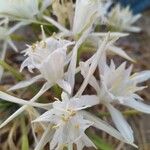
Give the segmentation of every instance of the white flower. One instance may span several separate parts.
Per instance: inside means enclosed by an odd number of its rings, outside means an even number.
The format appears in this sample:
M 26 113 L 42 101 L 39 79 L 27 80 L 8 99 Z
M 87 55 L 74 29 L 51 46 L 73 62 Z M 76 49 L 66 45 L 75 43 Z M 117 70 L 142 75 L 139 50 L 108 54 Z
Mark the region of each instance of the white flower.
M 67 63 L 68 63 L 68 59 L 69 59 L 67 55 L 67 47 L 75 43 L 65 40 L 54 38 L 55 37 L 46 38 L 44 33 L 43 38 L 43 40 L 32 45 L 33 46 L 28 46 L 28 47 L 25 51 L 24 49 L 25 55 L 27 57 L 21 66 L 21 70 L 25 67 L 27 67 L 31 73 L 33 70 L 35 68 L 39 70 L 40 74 L 29 81 L 23 81 L 12 87 L 10 90 L 16 90 L 16 89 L 25 87 L 30 85 L 38 80 L 42 78 L 46 79 L 47 83 L 50 85 L 58 84 L 59 86 L 69 93 L 71 92 L 71 88 L 69 84 L 69 83 L 64 80 L 65 79 L 64 68 Z
M 73 27 L 73 32 L 74 34 L 78 34 L 80 33 L 87 28 L 93 23 L 94 20 L 95 22 L 95 16 L 97 15 L 98 9 L 98 3 L 100 3 L 96 0 L 92 1 L 93 0 L 77 0 L 76 2 L 75 9 L 75 13 Z
M 112 26 L 115 30 L 120 31 L 138 32 L 142 30 L 138 27 L 133 26 L 132 24 L 133 24 L 142 16 L 139 14 L 134 16 L 132 13 L 132 12 L 129 7 L 123 8 L 121 8 L 121 7 L 119 4 L 117 5 L 113 8 L 112 9 L 109 13 L 108 16 L 108 24 Z
M 38 12 L 38 2 L 39 4 L 38 0 L 6 0 L 8 1 L 4 0 L 1 0 L 0 3 L 0 14 L 5 16 L 9 16 L 12 17 L 12 16 L 21 18 L 32 19 Z
M 128 142 L 133 143 L 134 139 L 133 134 L 133 132 L 131 128 L 126 121 L 120 112 L 116 109 L 113 106 L 114 102 L 116 105 L 117 103 L 123 105 L 128 106 L 142 112 L 146 113 L 150 113 L 150 106 L 147 105 L 141 102 L 142 98 L 134 92 L 141 90 L 146 87 L 144 86 L 145 87 L 138 86 L 138 84 L 147 80 L 150 79 L 150 71 L 145 71 L 131 75 L 130 76 L 132 68 L 131 66 L 127 69 L 125 69 L 126 63 L 124 63 L 117 68 L 115 66 L 112 60 L 110 66 L 107 65 L 105 61 L 100 61 L 99 67 L 100 75 L 100 84 L 97 83 L 97 81 L 93 75 L 91 77 L 89 80 L 89 84 L 94 87 L 97 92 L 99 96 L 100 103 L 104 104 L 107 107 L 111 114 L 113 120 L 117 128 L 121 133 L 128 141 Z M 89 70 L 89 66 L 87 64 L 83 63 L 82 64 L 82 75 L 85 77 L 88 70 Z
M 94 24 L 96 24 L 99 18 L 102 23 L 105 20 L 104 17 L 107 11 L 108 7 L 111 2 L 112 1 L 107 0 L 106 2 L 99 0 L 101 1 L 97 0 L 77 0 L 76 2 L 75 9 L 75 13 L 73 27 L 73 33 L 75 34 L 79 34 Z
M 119 134 L 117 131 L 110 126 L 105 123 L 101 120 L 96 117 L 93 116 L 89 113 L 81 111 L 82 110 L 97 104 L 98 103 L 98 99 L 96 96 L 92 95 L 91 96 L 87 95 L 82 96 L 79 98 L 69 98 L 64 92 L 62 95 L 62 101 L 57 101 L 52 104 L 53 105 L 52 109 L 46 112 L 35 120 L 34 122 L 40 122 L 44 124 L 44 123 L 49 125 L 47 126 L 52 128 L 46 130 L 41 139 L 36 146 L 35 150 L 39 150 L 43 148 L 46 143 L 46 142 L 50 142 L 50 148 L 51 150 L 56 149 L 54 150 L 62 149 L 65 147 L 70 148 L 68 147 L 73 147 L 73 144 L 76 144 L 77 148 L 77 150 L 82 150 L 84 146 L 91 147 L 95 146 L 87 136 L 84 131 L 91 126 L 94 126 L 105 131 L 110 134 L 119 139 L 125 141 Z M 46 137 L 45 133 L 48 135 Z M 47 130 L 49 130 L 47 134 Z

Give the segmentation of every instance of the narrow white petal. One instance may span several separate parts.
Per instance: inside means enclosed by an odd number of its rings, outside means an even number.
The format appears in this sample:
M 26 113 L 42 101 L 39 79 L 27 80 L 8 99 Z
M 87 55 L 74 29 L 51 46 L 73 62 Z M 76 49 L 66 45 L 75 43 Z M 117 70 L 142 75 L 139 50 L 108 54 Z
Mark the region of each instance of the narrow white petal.
M 27 87 L 28 86 L 29 86 L 42 78 L 42 75 L 37 75 L 39 76 L 36 76 L 28 80 L 22 81 L 18 83 L 9 89 L 8 90 L 8 91 L 12 91 L 16 90 Z
M 18 23 L 11 28 L 10 29 L 7 33 L 9 36 L 11 34 L 21 27 L 28 24 L 29 23 L 24 22 L 20 22 Z
M 52 110 L 48 110 L 50 111 L 47 111 L 43 114 L 37 118 L 33 121 L 32 120 L 33 124 L 35 122 L 49 122 L 53 119 L 51 118 L 56 116 L 52 116 L 54 115 L 54 112 Z
M 14 103 L 20 104 L 23 105 L 27 105 L 35 107 L 44 108 L 45 109 L 46 107 L 46 109 L 52 105 L 50 104 L 42 104 L 28 101 L 15 97 L 8 94 L 0 91 L 0 98 L 3 100 L 8 101 Z
M 51 140 L 54 133 L 51 129 L 51 127 L 47 127 L 42 136 L 40 140 L 37 144 L 34 150 L 39 150 L 43 149 L 46 144 Z
M 61 31 L 65 33 L 69 33 L 71 31 L 68 30 L 56 21 L 53 19 L 47 16 L 42 17 L 53 25 L 55 26 Z
M 91 65 L 86 76 L 86 77 L 83 82 L 79 90 L 76 94 L 75 96 L 78 97 L 81 95 L 82 95 L 83 92 L 88 84 L 91 77 L 95 71 L 98 64 L 99 60 L 100 59 L 102 55 L 105 51 L 108 45 L 107 46 L 108 43 L 109 33 L 105 38 L 103 42 L 102 42 L 95 55 L 95 58 L 91 64 Z
M 29 106 L 25 105 L 20 108 L 14 113 L 3 122 L 0 126 L 0 128 L 4 127 L 6 125 L 15 118 L 23 112 L 23 111 Z M 45 83 L 41 89 L 30 101 L 30 102 L 34 102 L 35 101 L 44 93 L 52 86 L 54 86 L 47 83 Z
M 115 46 L 110 46 L 109 49 L 110 51 L 128 60 L 132 62 L 135 62 L 132 58 L 128 56 L 126 52 L 122 50 L 123 49 Z
M 90 29 L 87 29 L 82 35 L 75 45 L 72 51 L 73 51 L 70 64 L 68 68 L 67 79 L 67 80 L 70 84 L 72 89 L 73 90 L 75 82 L 75 78 L 76 68 L 77 58 L 77 54 L 78 50 L 81 45 L 86 39 L 90 31 Z
M 138 73 L 133 74 L 133 78 L 131 75 L 131 80 L 136 82 L 137 83 L 145 82 L 146 81 L 150 79 L 150 70 L 145 70 L 147 71 L 143 71 Z
M 20 108 L 14 113 L 10 116 L 1 124 L 0 123 L 0 128 L 4 127 L 6 125 L 19 115 L 25 110 L 27 106 L 23 106 Z
M 99 104 L 99 98 L 95 95 L 84 95 L 80 97 L 80 101 L 79 102 L 78 101 L 79 105 L 78 107 L 82 107 L 81 108 L 85 106 L 89 107 Z
M 69 83 L 67 81 L 63 80 L 59 80 L 57 83 L 61 88 L 69 94 L 71 94 L 71 87 Z
M 97 80 L 96 79 L 93 75 L 92 75 L 89 81 L 89 83 L 96 91 L 98 94 L 100 91 L 100 87 Z M 88 72 L 89 68 L 88 63 L 84 62 L 86 63 L 83 62 L 79 62 L 81 63 L 79 64 L 81 69 L 81 73 L 84 78 L 85 78 Z
M 141 28 L 132 26 L 128 28 L 126 28 L 127 31 L 132 32 L 136 32 L 137 33 L 141 31 Z
M 8 43 L 14 51 L 18 52 L 18 50 L 14 43 L 13 43 L 11 39 L 10 39 L 7 41 Z
M 63 78 L 64 74 L 64 69 L 66 54 L 62 49 L 58 49 L 56 50 L 49 55 L 48 58 L 43 61 L 39 68 L 40 71 L 44 79 L 45 78 L 48 82 L 52 83 L 55 83 L 59 80 Z
M 119 132 L 114 128 L 99 118 L 95 116 L 88 112 L 84 111 L 82 111 L 82 112 L 85 117 L 86 118 L 91 121 L 94 122 L 93 126 L 97 128 L 106 132 L 116 138 L 124 142 L 125 142 L 125 140 Z
M 134 141 L 133 132 L 131 128 L 121 113 L 111 105 L 109 105 L 111 104 L 107 105 L 108 110 L 109 110 L 112 117 L 113 121 L 117 128 L 125 139 L 130 143 L 133 143 Z
M 130 35 L 127 33 L 115 32 L 111 32 L 110 35 L 111 39 L 112 38 L 120 36 L 118 37 L 124 37 Z M 108 33 L 103 32 L 105 33 L 101 32 L 93 32 L 93 34 L 92 32 L 90 36 L 103 37 L 107 35 Z
M 135 100 L 136 99 L 125 99 L 123 103 L 121 104 L 128 106 L 137 110 L 141 112 L 143 112 L 149 114 L 150 114 L 150 105 L 144 104 L 143 102 Z
M 138 15 L 135 15 L 132 19 L 131 23 L 133 24 L 134 23 L 140 18 L 143 16 L 140 14 L 136 14 Z
M 94 123 L 94 125 L 92 125 L 98 129 L 102 130 L 114 137 L 121 141 L 129 144 L 135 147 L 137 147 L 133 142 L 129 141 L 120 134 L 120 132 L 119 132 L 114 128 L 99 118 L 95 116 L 88 112 L 84 111 L 82 111 L 82 112 L 86 119 L 87 118 L 89 120 L 93 121 Z

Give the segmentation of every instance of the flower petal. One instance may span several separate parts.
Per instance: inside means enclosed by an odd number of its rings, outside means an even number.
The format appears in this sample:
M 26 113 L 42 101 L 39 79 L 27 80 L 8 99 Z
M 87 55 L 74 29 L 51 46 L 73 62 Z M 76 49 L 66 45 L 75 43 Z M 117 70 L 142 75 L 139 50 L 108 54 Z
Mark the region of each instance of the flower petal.
M 0 128 L 4 127 L 6 125 L 15 118 L 23 112 L 23 111 L 29 106 L 25 105 L 20 108 L 14 113 L 5 120 L 0 126 Z M 29 101 L 34 102 L 35 101 L 44 93 L 52 86 L 54 86 L 49 84 L 50 83 L 45 83 L 38 93 Z
M 6 93 L 0 91 L 0 98 L 3 100 L 10 102 L 19 104 L 23 105 L 27 105 L 35 107 L 43 108 L 46 109 L 52 105 L 50 104 L 42 104 L 34 102 L 24 100 L 10 95 Z
M 57 80 L 57 84 L 65 91 L 69 94 L 71 94 L 71 87 L 69 83 L 67 81 L 63 80 L 59 80 L 58 82 Z
M 40 65 L 39 69 L 42 75 L 47 81 L 51 83 L 55 83 L 62 78 L 63 78 L 64 72 L 65 59 L 66 55 L 64 51 L 62 50 L 64 49 L 58 49 L 56 50 L 49 55 L 47 59 L 45 59 L 43 63 L 41 64 L 43 65 Z
M 42 78 L 42 75 L 37 75 L 39 76 L 36 76 L 28 80 L 22 81 L 18 83 L 9 89 L 8 90 L 8 91 L 12 91 L 16 90 L 29 86 Z
M 120 112 L 111 105 L 109 105 L 111 104 L 107 105 L 108 110 L 109 110 L 114 123 L 115 124 L 117 128 L 125 139 L 130 143 L 133 143 L 134 141 L 133 132 L 131 128 L 125 119 Z
M 150 105 L 144 104 L 143 102 L 135 100 L 136 99 L 125 99 L 123 103 L 121 104 L 128 106 L 137 110 L 141 112 L 143 112 L 149 114 L 150 114 Z
M 128 60 L 132 62 L 135 62 L 132 58 L 128 56 L 126 52 L 122 50 L 123 49 L 115 46 L 110 46 L 109 49 L 110 51 Z
M 119 132 L 114 128 L 99 118 L 95 116 L 88 112 L 84 111 L 82 111 L 82 112 L 86 119 L 87 118 L 89 120 L 93 121 L 94 123 L 94 125 L 93 126 L 99 129 L 104 131 L 114 137 L 123 142 L 130 144 L 135 147 L 137 147 L 133 142 L 129 141 L 120 134 L 120 132 Z
M 131 80 L 136 82 L 137 83 L 145 82 L 146 81 L 150 79 L 150 70 L 145 70 L 147 71 L 143 71 L 138 73 L 133 74 L 133 76 L 131 76 Z
M 44 147 L 48 142 L 49 141 L 51 140 L 54 133 L 51 129 L 50 127 L 47 127 L 42 136 L 40 140 L 36 145 L 35 149 L 33 150 L 40 150 L 44 148 Z
M 77 111 L 91 107 L 98 104 L 99 102 L 99 98 L 95 95 L 84 95 L 79 98 L 71 98 L 68 105 L 69 105 L 70 108 L 72 108 Z

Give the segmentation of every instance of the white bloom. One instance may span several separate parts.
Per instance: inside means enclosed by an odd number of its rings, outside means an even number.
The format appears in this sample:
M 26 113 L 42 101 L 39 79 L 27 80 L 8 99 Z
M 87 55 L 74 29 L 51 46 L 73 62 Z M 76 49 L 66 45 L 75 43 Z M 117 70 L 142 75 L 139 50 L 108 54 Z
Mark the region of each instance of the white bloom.
M 134 16 L 132 13 L 132 12 L 129 7 L 123 8 L 121 8 L 121 7 L 119 4 L 117 5 L 113 8 L 112 9 L 108 15 L 108 24 L 110 25 L 118 31 L 123 31 L 138 32 L 142 30 L 138 27 L 133 26 L 132 24 L 133 24 L 142 16 L 139 14 Z
M 88 113 L 80 111 L 82 110 L 97 104 L 98 103 L 98 99 L 96 96 L 92 95 L 91 96 L 87 95 L 82 96 L 79 98 L 69 98 L 64 92 L 62 95 L 62 101 L 57 101 L 53 103 L 53 108 L 46 112 L 34 121 L 35 122 L 41 122 L 47 124 L 52 127 L 47 135 L 47 139 L 46 137 L 44 138 L 45 134 L 43 134 L 43 136 L 36 146 L 35 150 L 39 150 L 43 148 L 46 143 L 45 142 L 48 138 L 50 141 L 50 150 L 57 149 L 55 150 L 62 149 L 65 147 L 69 148 L 71 146 L 72 148 L 75 143 L 77 147 L 77 150 L 82 150 L 84 146 L 91 147 L 95 146 L 87 136 L 84 131 L 90 126 L 94 126 L 105 131 L 110 134 L 118 138 L 119 139 L 124 141 L 124 140 L 115 129 L 105 123 L 101 120 L 96 117 L 93 116 Z M 88 118 L 90 119 L 85 119 Z
M 93 0 L 77 0 L 76 2 L 75 9 L 75 13 L 73 27 L 73 32 L 74 34 L 78 34 L 80 33 L 87 28 L 93 23 L 94 20 L 95 22 L 95 16 L 97 15 L 98 9 L 98 3 L 100 3 L 96 0 L 92 1 Z
M 73 32 L 74 34 L 78 34 L 90 27 L 91 25 L 96 24 L 97 20 L 97 19 L 101 19 L 102 22 L 104 18 L 105 13 L 106 15 L 107 10 L 108 6 L 107 8 L 108 3 L 110 3 L 110 1 L 106 1 L 106 4 L 104 1 L 94 0 L 77 0 L 76 2 L 75 9 L 75 13 L 73 27 Z
M 145 71 L 131 75 L 132 67 L 132 66 L 126 69 L 126 63 L 122 63 L 118 68 L 116 68 L 113 62 L 113 60 L 110 65 L 111 66 L 105 65 L 102 66 L 104 67 L 100 69 L 101 71 L 101 81 L 102 89 L 106 90 L 110 97 L 109 96 L 108 101 L 114 101 L 119 100 L 117 101 L 123 104 L 130 99 L 131 101 L 135 99 L 143 99 L 136 94 L 134 93 L 146 87 L 144 86 L 138 86 L 138 84 L 150 79 L 150 71 Z
M 38 12 L 38 2 L 39 4 L 38 0 L 6 0 L 8 1 L 4 0 L 1 0 L 0 3 L 0 14 L 5 16 L 9 16 L 13 17 L 12 16 L 21 18 L 32 19 Z
M 19 88 L 22 88 L 26 86 L 30 85 L 38 80 L 42 78 L 46 79 L 47 83 L 51 85 L 57 84 L 62 88 L 69 93 L 71 92 L 71 87 L 70 89 L 69 83 L 64 80 L 64 68 L 67 63 L 68 63 L 67 48 L 70 45 L 74 44 L 74 42 L 72 42 L 65 40 L 54 38 L 55 37 L 46 38 L 43 35 L 43 40 L 32 45 L 33 46 L 28 46 L 28 47 L 25 51 L 24 49 L 25 55 L 27 57 L 21 66 L 21 70 L 25 67 L 27 67 L 31 73 L 33 70 L 35 68 L 39 70 L 40 74 L 40 75 L 37 76 L 30 80 L 30 84 L 29 81 L 23 81 L 19 83 L 10 89 L 11 90 L 15 90 Z
M 100 103 L 104 104 L 107 107 L 111 114 L 113 120 L 117 128 L 121 133 L 128 141 L 128 142 L 133 143 L 134 139 L 133 134 L 133 132 L 131 128 L 126 121 L 122 115 L 118 110 L 113 107 L 113 103 L 117 103 L 123 105 L 128 106 L 142 112 L 146 113 L 150 113 L 150 106 L 149 106 L 145 104 L 140 101 L 142 98 L 134 92 L 141 90 L 146 87 L 141 86 L 143 87 L 138 86 L 138 84 L 147 80 L 150 79 L 150 71 L 145 71 L 135 74 L 131 75 L 130 76 L 132 67 L 131 66 L 127 69 L 125 69 L 126 63 L 124 63 L 117 68 L 115 66 L 113 62 L 113 60 L 110 65 L 109 67 L 105 62 L 106 61 L 100 61 L 99 68 L 101 74 L 100 77 L 100 84 L 97 83 L 97 81 L 93 75 L 91 77 L 89 80 L 89 84 L 94 87 L 97 92 L 99 96 Z M 84 63 L 82 63 L 82 75 L 85 77 L 89 69 L 89 66 Z

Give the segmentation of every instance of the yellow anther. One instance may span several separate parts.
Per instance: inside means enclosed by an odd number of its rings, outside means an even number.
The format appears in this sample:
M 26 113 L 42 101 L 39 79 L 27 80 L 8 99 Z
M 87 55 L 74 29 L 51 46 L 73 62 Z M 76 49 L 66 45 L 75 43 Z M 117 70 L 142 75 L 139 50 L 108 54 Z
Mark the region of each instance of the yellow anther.
M 46 48 L 47 44 L 45 41 L 43 41 L 39 44 L 41 44 L 42 48 Z
M 67 122 L 69 119 L 69 117 L 62 116 L 62 118 L 61 116 L 62 121 Z
M 78 123 L 77 125 L 76 123 L 75 128 L 79 129 L 79 127 L 80 127 Z
M 59 125 L 56 125 L 52 126 L 52 129 L 55 129 L 59 128 Z
M 36 48 L 36 44 L 34 44 L 30 47 L 32 47 L 32 51 L 34 52 Z

